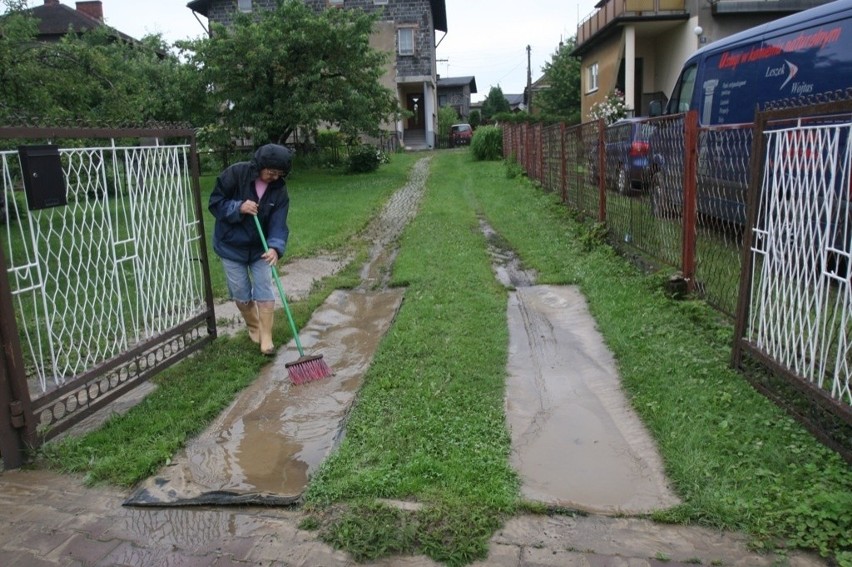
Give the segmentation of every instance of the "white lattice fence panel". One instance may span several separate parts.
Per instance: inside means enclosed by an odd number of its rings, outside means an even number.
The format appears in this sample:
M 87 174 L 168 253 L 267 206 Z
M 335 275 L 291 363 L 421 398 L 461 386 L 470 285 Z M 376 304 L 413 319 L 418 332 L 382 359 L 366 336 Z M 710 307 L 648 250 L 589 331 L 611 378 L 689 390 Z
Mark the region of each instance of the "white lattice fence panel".
M 171 328 L 203 310 L 202 274 L 197 269 L 197 250 L 199 235 L 193 215 L 191 190 L 188 181 L 181 173 L 188 170 L 186 153 L 180 153 L 171 148 L 141 148 L 127 151 L 127 183 L 131 197 L 132 224 L 137 235 L 136 284 L 140 312 L 145 336 L 152 336 Z
M 59 151 L 66 185 L 67 205 L 30 211 L 23 196 L 17 152 L 2 152 L 4 221 L 7 263 L 30 384 L 44 393 L 205 311 L 204 274 L 200 256 L 200 224 L 195 214 L 189 164 L 189 146 L 112 147 L 68 149 Z
M 850 121 L 810 126 L 802 123 L 765 132 L 767 149 L 761 191 L 761 198 L 752 251 L 754 256 L 750 319 L 747 330 L 747 339 L 779 364 L 827 392 L 837 401 L 851 406 L 850 374 L 852 319 L 852 283 L 850 277 L 852 227 L 850 205 Z

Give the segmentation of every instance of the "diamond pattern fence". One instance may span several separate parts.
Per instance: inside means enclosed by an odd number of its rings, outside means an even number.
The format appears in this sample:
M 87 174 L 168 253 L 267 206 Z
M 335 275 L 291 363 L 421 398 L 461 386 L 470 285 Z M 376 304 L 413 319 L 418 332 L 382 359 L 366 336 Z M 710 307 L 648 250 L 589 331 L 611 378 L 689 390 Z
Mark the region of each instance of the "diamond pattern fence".
M 215 325 L 198 188 L 194 135 L 191 130 L 49 131 L 14 128 L 0 131 L 0 137 L 23 138 L 23 145 L 61 137 L 66 144 L 55 146 L 65 188 L 65 204 L 43 208 L 34 207 L 18 150 L 1 150 L 2 184 L 0 196 L 0 238 L 16 336 L 1 336 L 5 347 L 19 350 L 24 372 L 20 374 L 4 366 L 4 381 L 24 380 L 26 396 L 18 394 L 29 439 L 46 440 L 215 338 Z

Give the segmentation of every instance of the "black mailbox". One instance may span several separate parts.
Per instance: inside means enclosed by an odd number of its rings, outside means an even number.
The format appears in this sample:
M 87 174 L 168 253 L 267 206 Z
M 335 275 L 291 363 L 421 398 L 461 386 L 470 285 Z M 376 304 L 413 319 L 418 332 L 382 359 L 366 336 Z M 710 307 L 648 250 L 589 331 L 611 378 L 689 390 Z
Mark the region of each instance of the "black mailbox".
M 18 147 L 24 185 L 29 209 L 35 210 L 67 205 L 66 189 L 58 145 L 32 145 Z

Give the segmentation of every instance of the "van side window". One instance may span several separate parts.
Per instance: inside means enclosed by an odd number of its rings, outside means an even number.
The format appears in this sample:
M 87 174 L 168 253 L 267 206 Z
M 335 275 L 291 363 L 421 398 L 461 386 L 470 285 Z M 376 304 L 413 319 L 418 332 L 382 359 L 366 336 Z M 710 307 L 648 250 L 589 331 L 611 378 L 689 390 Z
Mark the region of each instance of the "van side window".
M 697 65 L 692 65 L 683 71 L 679 80 L 673 92 L 668 107 L 668 113 L 679 113 L 688 111 L 693 97 L 696 77 Z

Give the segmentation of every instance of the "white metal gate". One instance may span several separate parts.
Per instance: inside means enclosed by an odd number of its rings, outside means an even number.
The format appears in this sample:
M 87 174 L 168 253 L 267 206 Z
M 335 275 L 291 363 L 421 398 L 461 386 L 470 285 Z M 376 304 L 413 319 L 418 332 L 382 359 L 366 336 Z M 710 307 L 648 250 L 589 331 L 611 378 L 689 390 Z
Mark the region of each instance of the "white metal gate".
M 753 229 L 746 239 L 747 252 L 744 264 L 734 361 L 738 361 L 741 349 L 747 350 L 786 376 L 792 385 L 811 394 L 812 399 L 848 423 L 852 423 L 852 268 L 852 186 L 849 179 L 852 166 L 852 104 L 847 102 L 818 105 L 806 109 L 790 109 L 758 113 L 748 222 Z
M 98 146 L 57 148 L 65 187 L 64 203 L 40 208 L 24 176 L 41 174 L 31 172 L 18 150 L 0 151 L 2 178 L 0 233 L 28 387 L 40 429 L 49 429 L 81 410 L 88 410 L 97 398 L 110 397 L 198 347 L 198 343 L 216 337 L 198 190 L 194 138 L 189 130 L 184 140 L 170 145 L 158 143 L 156 138 L 108 139 Z
M 752 308 L 747 335 L 753 344 L 804 379 L 829 392 L 833 399 L 852 406 L 850 331 L 852 327 L 852 289 L 849 276 L 851 227 L 849 206 L 850 142 L 851 123 L 807 125 L 800 120 L 788 126 L 765 132 L 767 149 L 763 175 L 762 201 L 757 220 L 753 247 L 755 276 L 751 292 Z

